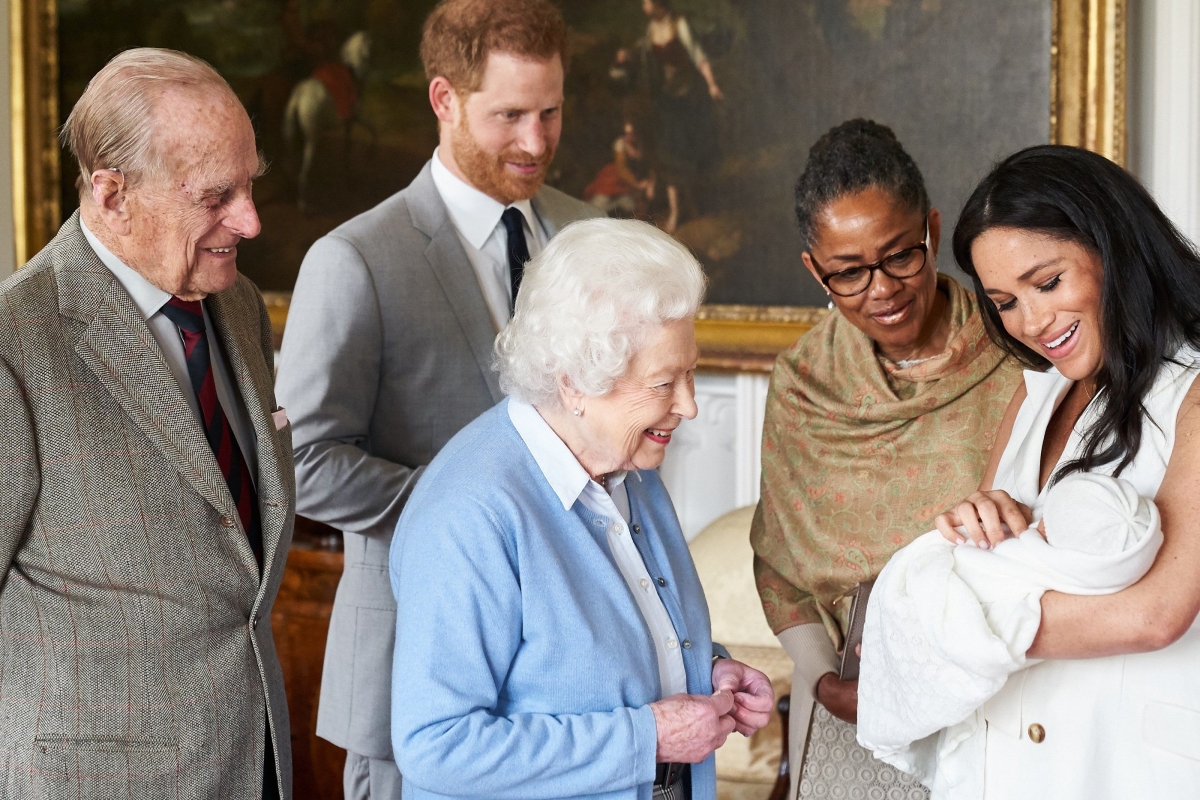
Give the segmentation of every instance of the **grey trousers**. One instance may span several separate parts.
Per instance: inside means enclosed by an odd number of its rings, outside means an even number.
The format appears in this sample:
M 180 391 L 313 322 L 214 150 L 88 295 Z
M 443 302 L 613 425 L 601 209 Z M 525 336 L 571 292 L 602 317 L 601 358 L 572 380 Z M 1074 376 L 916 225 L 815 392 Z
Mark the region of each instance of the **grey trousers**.
M 390 759 L 376 759 L 352 752 L 347 752 L 344 774 L 344 800 L 401 800 L 401 775 L 395 762 Z

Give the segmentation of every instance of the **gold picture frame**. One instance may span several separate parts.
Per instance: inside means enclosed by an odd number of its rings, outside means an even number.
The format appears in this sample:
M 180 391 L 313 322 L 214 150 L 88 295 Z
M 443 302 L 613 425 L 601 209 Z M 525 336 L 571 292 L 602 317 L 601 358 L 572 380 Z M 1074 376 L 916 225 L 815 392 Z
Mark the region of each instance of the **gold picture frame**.
M 58 123 L 57 0 L 10 0 L 11 104 L 14 218 L 16 263 L 23 264 L 49 241 L 61 223 L 59 146 L 56 137 Z M 1050 123 L 1050 142 L 1087 147 L 1123 165 L 1126 155 L 1127 0 L 1052 0 Z M 719 371 L 770 371 L 775 355 L 816 324 L 828 312 L 819 308 L 710 305 L 703 308 L 696 321 L 697 340 L 702 350 L 701 368 Z M 268 306 L 279 331 L 287 317 L 288 293 L 269 293 Z

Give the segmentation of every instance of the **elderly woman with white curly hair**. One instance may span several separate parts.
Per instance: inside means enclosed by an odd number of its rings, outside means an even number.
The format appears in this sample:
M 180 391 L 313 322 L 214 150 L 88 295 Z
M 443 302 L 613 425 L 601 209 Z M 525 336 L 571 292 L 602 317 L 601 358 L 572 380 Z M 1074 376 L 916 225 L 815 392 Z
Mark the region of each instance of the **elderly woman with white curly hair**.
M 635 221 L 593 220 L 567 226 L 526 268 L 514 318 L 496 342 L 496 364 L 507 399 L 460 432 L 430 464 L 402 514 L 391 550 L 391 580 L 398 604 L 391 735 L 407 798 L 685 798 L 713 800 L 716 794 L 713 753 L 735 729 L 748 736 L 767 723 L 774 696 L 765 675 L 714 652 L 705 598 L 670 500 L 656 471 L 678 424 L 695 416 L 693 376 L 697 355 L 692 323 L 706 284 L 700 267 L 686 249 L 654 227 Z

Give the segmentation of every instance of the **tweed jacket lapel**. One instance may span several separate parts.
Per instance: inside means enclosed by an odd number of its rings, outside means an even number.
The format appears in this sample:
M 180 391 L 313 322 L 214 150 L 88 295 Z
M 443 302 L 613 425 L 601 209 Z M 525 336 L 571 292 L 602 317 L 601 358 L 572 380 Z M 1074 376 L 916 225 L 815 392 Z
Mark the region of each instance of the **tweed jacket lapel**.
M 274 398 L 273 377 L 264 359 L 261 332 L 254 323 L 259 322 L 256 308 L 240 308 L 231 291 L 209 296 L 206 304 L 227 360 L 231 375 L 236 383 L 257 442 L 257 487 L 263 542 L 262 587 L 268 584 L 268 576 L 280 553 L 280 547 L 289 509 L 291 478 L 285 471 L 285 464 L 290 462 L 282 453 L 270 406 Z M 244 554 L 252 568 L 257 569 L 249 542 L 245 540 Z
M 415 228 L 431 238 L 424 255 L 456 317 L 489 388 L 494 402 L 499 402 L 503 397 L 496 374 L 491 365 L 493 346 L 496 335 L 478 280 L 443 201 L 433 181 L 430 165 L 426 165 L 410 186 L 414 196 L 408 204 Z
M 106 390 L 195 490 L 223 515 L 236 515 L 234 503 L 216 460 L 200 426 L 168 368 L 160 347 L 130 296 L 92 250 L 80 230 L 77 212 L 56 238 L 55 268 L 61 314 L 87 325 L 75 345 L 76 352 Z

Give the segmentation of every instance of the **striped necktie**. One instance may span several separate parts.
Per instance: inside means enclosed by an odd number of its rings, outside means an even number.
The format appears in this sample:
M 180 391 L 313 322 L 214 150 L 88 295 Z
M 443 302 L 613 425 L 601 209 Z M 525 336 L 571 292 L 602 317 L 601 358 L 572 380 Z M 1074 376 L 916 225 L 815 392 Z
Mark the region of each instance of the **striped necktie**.
M 247 465 L 217 395 L 201 301 L 184 301 L 173 296 L 161 309 L 162 313 L 177 326 L 182 336 L 189 378 L 198 401 L 206 437 L 235 502 L 239 517 L 260 567 L 263 559 L 261 527 L 257 498 Z

